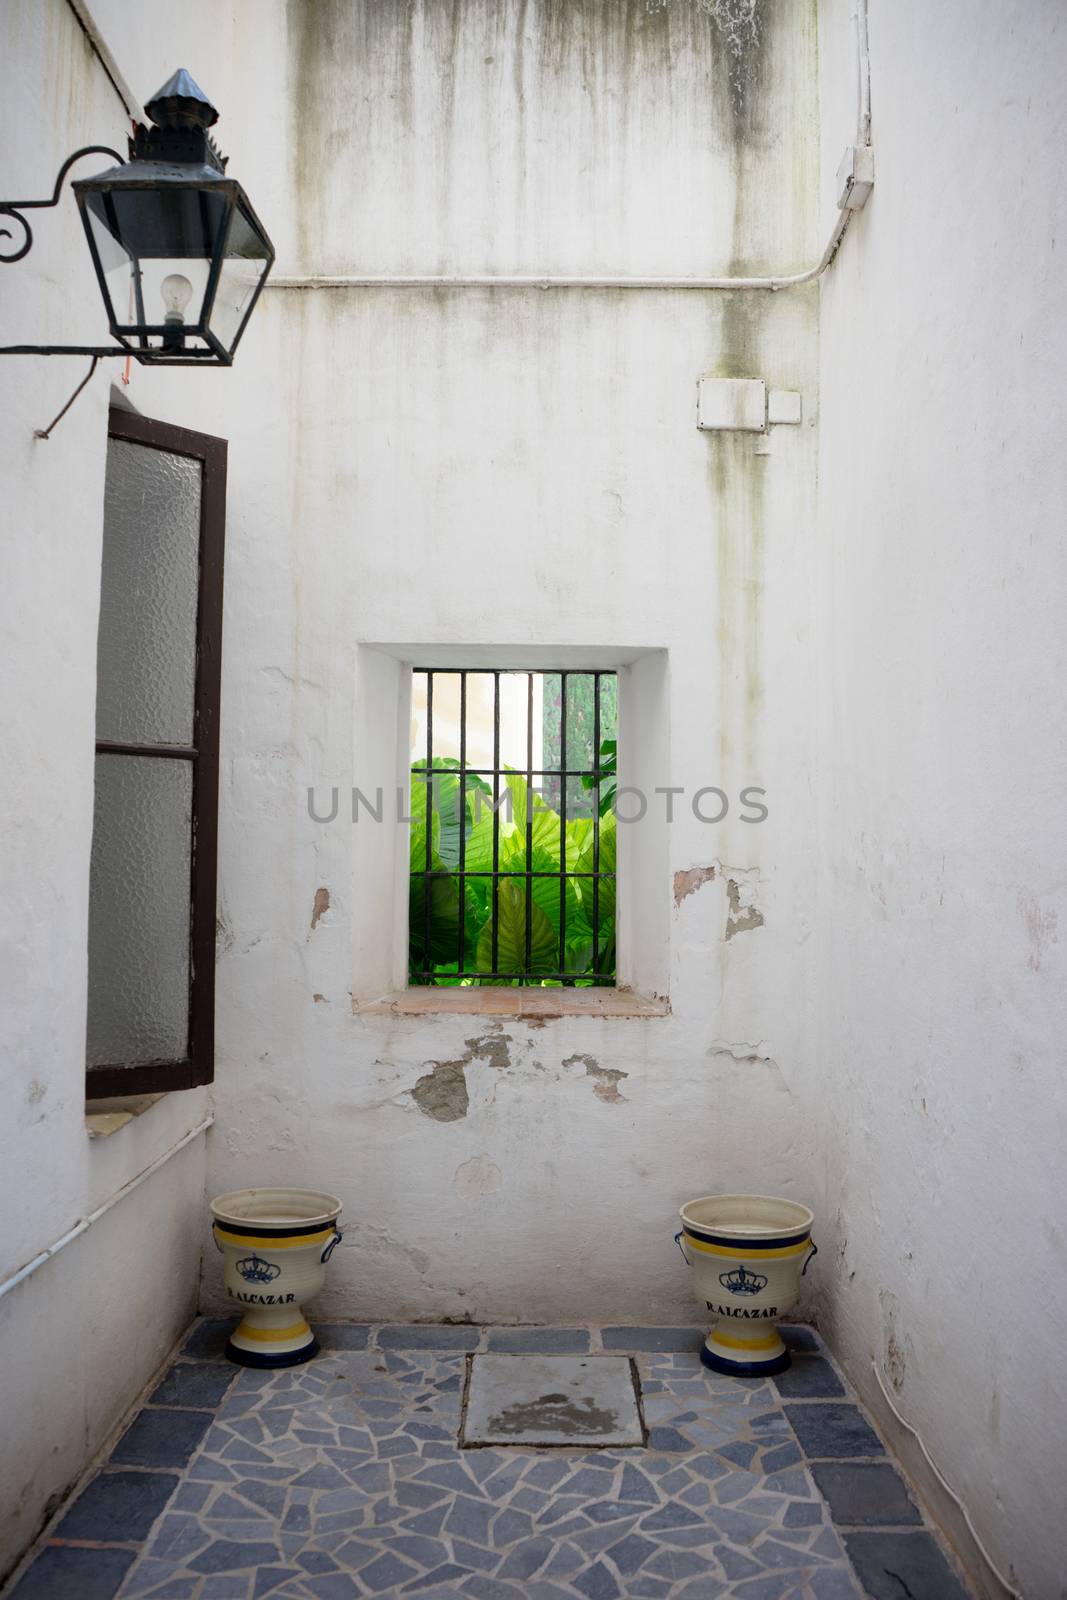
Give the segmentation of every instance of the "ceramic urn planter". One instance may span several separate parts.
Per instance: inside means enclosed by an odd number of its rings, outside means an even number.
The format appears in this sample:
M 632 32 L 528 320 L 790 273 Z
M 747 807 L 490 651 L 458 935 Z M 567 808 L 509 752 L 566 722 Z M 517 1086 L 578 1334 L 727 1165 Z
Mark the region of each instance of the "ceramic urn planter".
M 336 1197 L 322 1192 L 280 1188 L 256 1188 L 224 1194 L 211 1203 L 214 1239 L 224 1258 L 224 1282 L 227 1295 L 244 1313 L 225 1350 L 228 1357 L 239 1364 L 264 1368 L 284 1367 L 308 1361 L 320 1347 L 301 1307 L 323 1288 L 327 1261 L 342 1236 L 335 1224 L 343 1205 Z
M 799 1281 L 817 1248 L 811 1240 L 813 1211 L 794 1201 L 759 1195 L 718 1195 L 693 1199 L 680 1209 L 682 1228 L 675 1237 L 694 1274 L 696 1293 L 714 1319 L 701 1351 L 701 1360 L 714 1371 L 743 1376 L 763 1376 L 785 1371 L 791 1359 L 775 1323 L 792 1309 L 799 1295 Z

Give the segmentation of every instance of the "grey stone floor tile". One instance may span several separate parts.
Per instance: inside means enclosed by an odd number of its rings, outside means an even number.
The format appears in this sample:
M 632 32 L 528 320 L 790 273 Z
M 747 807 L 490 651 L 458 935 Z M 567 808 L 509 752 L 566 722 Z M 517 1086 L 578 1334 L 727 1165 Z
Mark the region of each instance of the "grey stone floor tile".
M 815 1329 L 803 1324 L 792 1324 L 784 1323 L 779 1325 L 779 1332 L 784 1342 L 791 1351 L 818 1351 L 821 1347 L 819 1336 Z
M 323 1351 L 349 1350 L 362 1352 L 367 1346 L 371 1330 L 371 1325 L 343 1323 L 320 1323 L 316 1321 L 313 1325 Z
M 450 1350 L 471 1351 L 477 1348 L 480 1338 L 480 1330 L 474 1326 L 445 1324 L 439 1325 L 396 1325 L 384 1326 L 379 1330 L 378 1341 L 383 1350 Z
M 521 1327 L 497 1327 L 488 1329 L 486 1349 L 490 1351 L 522 1353 L 583 1354 L 588 1352 L 590 1344 L 590 1335 L 587 1329 L 551 1327 Z
M 92 1540 L 102 1542 L 143 1542 L 180 1481 L 176 1472 L 112 1471 L 101 1472 L 88 1485 L 71 1507 L 55 1530 L 54 1538 L 66 1540 Z
M 602 1344 L 605 1351 L 619 1351 L 636 1353 L 661 1352 L 698 1352 L 707 1331 L 700 1327 L 646 1327 L 614 1326 L 601 1329 Z
M 192 1361 L 178 1361 L 170 1370 L 149 1396 L 149 1405 L 158 1406 L 216 1409 L 225 1396 L 239 1369 L 231 1363 L 221 1364 Z
M 857 1406 L 827 1402 L 820 1404 L 792 1404 L 785 1407 L 786 1414 L 796 1433 L 803 1451 L 811 1459 L 879 1456 L 885 1452 L 878 1437 Z
M 924 1529 L 910 1531 L 861 1531 L 844 1534 L 844 1543 L 860 1580 L 872 1600 L 899 1600 L 902 1594 L 910 1600 L 967 1600 L 967 1594 L 933 1536 Z
M 42 1550 L 12 1592 L 11 1600 L 113 1600 L 135 1557 L 132 1552 L 109 1549 L 89 1549 L 49 1545 Z
M 901 1476 L 889 1463 L 841 1462 L 813 1462 L 812 1474 L 818 1488 L 828 1505 L 834 1524 L 850 1526 L 920 1524 L 921 1518 Z
M 226 1360 L 224 1353 L 226 1344 L 235 1325 L 235 1321 L 228 1319 L 201 1319 L 193 1328 L 183 1344 L 182 1355 L 191 1359 L 218 1361 Z
M 789 1398 L 832 1398 L 846 1395 L 843 1383 L 829 1362 L 822 1356 L 815 1354 L 797 1353 L 793 1358 L 790 1368 L 771 1379 L 779 1394 Z
M 204 1410 L 158 1409 L 147 1407 L 136 1417 L 117 1444 L 111 1459 L 117 1464 L 162 1467 L 184 1467 L 211 1425 L 212 1412 Z

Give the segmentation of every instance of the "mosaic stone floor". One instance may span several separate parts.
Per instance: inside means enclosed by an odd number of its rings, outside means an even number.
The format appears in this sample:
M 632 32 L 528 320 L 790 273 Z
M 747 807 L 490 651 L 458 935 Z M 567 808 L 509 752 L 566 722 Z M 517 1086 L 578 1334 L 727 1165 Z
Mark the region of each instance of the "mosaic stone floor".
M 318 1325 L 324 1353 L 309 1365 L 273 1373 L 235 1368 L 221 1356 L 228 1325 L 209 1321 L 195 1325 L 178 1357 L 96 1476 L 65 1512 L 9 1595 L 14 1600 L 330 1600 L 409 1595 L 425 1600 L 853 1600 L 967 1600 L 967 1592 L 923 1520 L 878 1437 L 809 1328 L 785 1330 L 795 1353 L 791 1371 L 774 1380 L 712 1376 L 698 1364 L 699 1330 L 689 1328 L 511 1329 Z M 484 1350 L 633 1354 L 641 1379 L 648 1447 L 603 1449 L 458 1448 L 456 1442 L 468 1352 Z

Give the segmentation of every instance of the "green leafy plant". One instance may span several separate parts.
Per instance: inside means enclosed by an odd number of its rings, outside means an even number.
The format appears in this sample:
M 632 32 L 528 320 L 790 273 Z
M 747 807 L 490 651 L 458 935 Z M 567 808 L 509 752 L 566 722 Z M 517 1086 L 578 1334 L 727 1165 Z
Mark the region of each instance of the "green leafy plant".
M 562 818 L 537 792 L 529 792 L 524 774 L 508 771 L 503 775 L 509 798 L 499 808 L 498 871 L 518 876 L 499 878 L 494 904 L 492 872 L 494 819 L 491 788 L 478 776 L 467 773 L 462 792 L 457 762 L 437 759 L 430 805 L 424 760 L 412 764 L 409 917 L 409 962 L 411 981 L 441 985 L 536 984 L 549 987 L 584 986 L 615 979 L 616 831 L 613 784 L 599 802 L 599 872 L 612 875 L 600 878 L 595 907 L 592 877 L 559 876 L 562 859 L 568 875 L 594 872 L 594 819 L 584 816 Z M 465 968 L 497 973 L 495 978 L 473 979 L 458 972 L 461 918 Z M 615 741 L 601 745 L 601 775 L 614 776 Z M 530 960 L 525 962 L 527 916 L 530 929 Z M 463 842 L 462 894 L 459 868 L 461 829 Z M 530 858 L 527 863 L 527 822 L 529 805 Z M 555 877 L 525 877 L 527 870 Z M 598 932 L 594 949 L 594 908 Z M 582 780 L 591 789 L 596 780 Z

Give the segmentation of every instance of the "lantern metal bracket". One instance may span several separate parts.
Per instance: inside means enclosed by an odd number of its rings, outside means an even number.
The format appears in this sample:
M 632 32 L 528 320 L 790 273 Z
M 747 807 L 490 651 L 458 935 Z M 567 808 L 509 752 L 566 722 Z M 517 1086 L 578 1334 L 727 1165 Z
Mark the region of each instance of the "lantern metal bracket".
M 83 156 L 91 154 L 105 154 L 111 156 L 121 165 L 125 164 L 124 158 L 110 147 L 93 145 L 80 148 L 68 157 L 59 170 L 51 198 L 42 200 L 0 201 L 0 217 L 13 217 L 24 230 L 25 238 L 20 247 L 12 254 L 5 253 L 5 246 L 0 242 L 0 264 L 11 264 L 20 260 L 28 254 L 34 242 L 33 233 L 28 221 L 21 214 L 23 210 L 52 208 L 59 204 L 63 182 L 72 165 Z M 0 224 L 0 240 L 11 238 L 11 230 Z
M 18 249 L 8 254 L 4 242 L 12 238 L 11 229 L 0 224 L 0 264 L 12 264 L 26 257 L 34 243 L 34 235 L 29 223 L 22 213 L 26 209 L 53 209 L 60 201 L 64 181 L 71 167 L 83 156 L 94 154 L 111 156 L 120 164 L 125 164 L 124 159 L 112 147 L 93 145 L 79 148 L 65 160 L 58 173 L 51 198 L 40 200 L 22 200 L 0 201 L 0 219 L 11 216 L 23 229 L 24 237 Z M 104 347 L 18 345 L 0 348 L 0 354 L 67 355 L 87 355 L 97 359 L 104 357 L 137 355 L 120 344 Z

